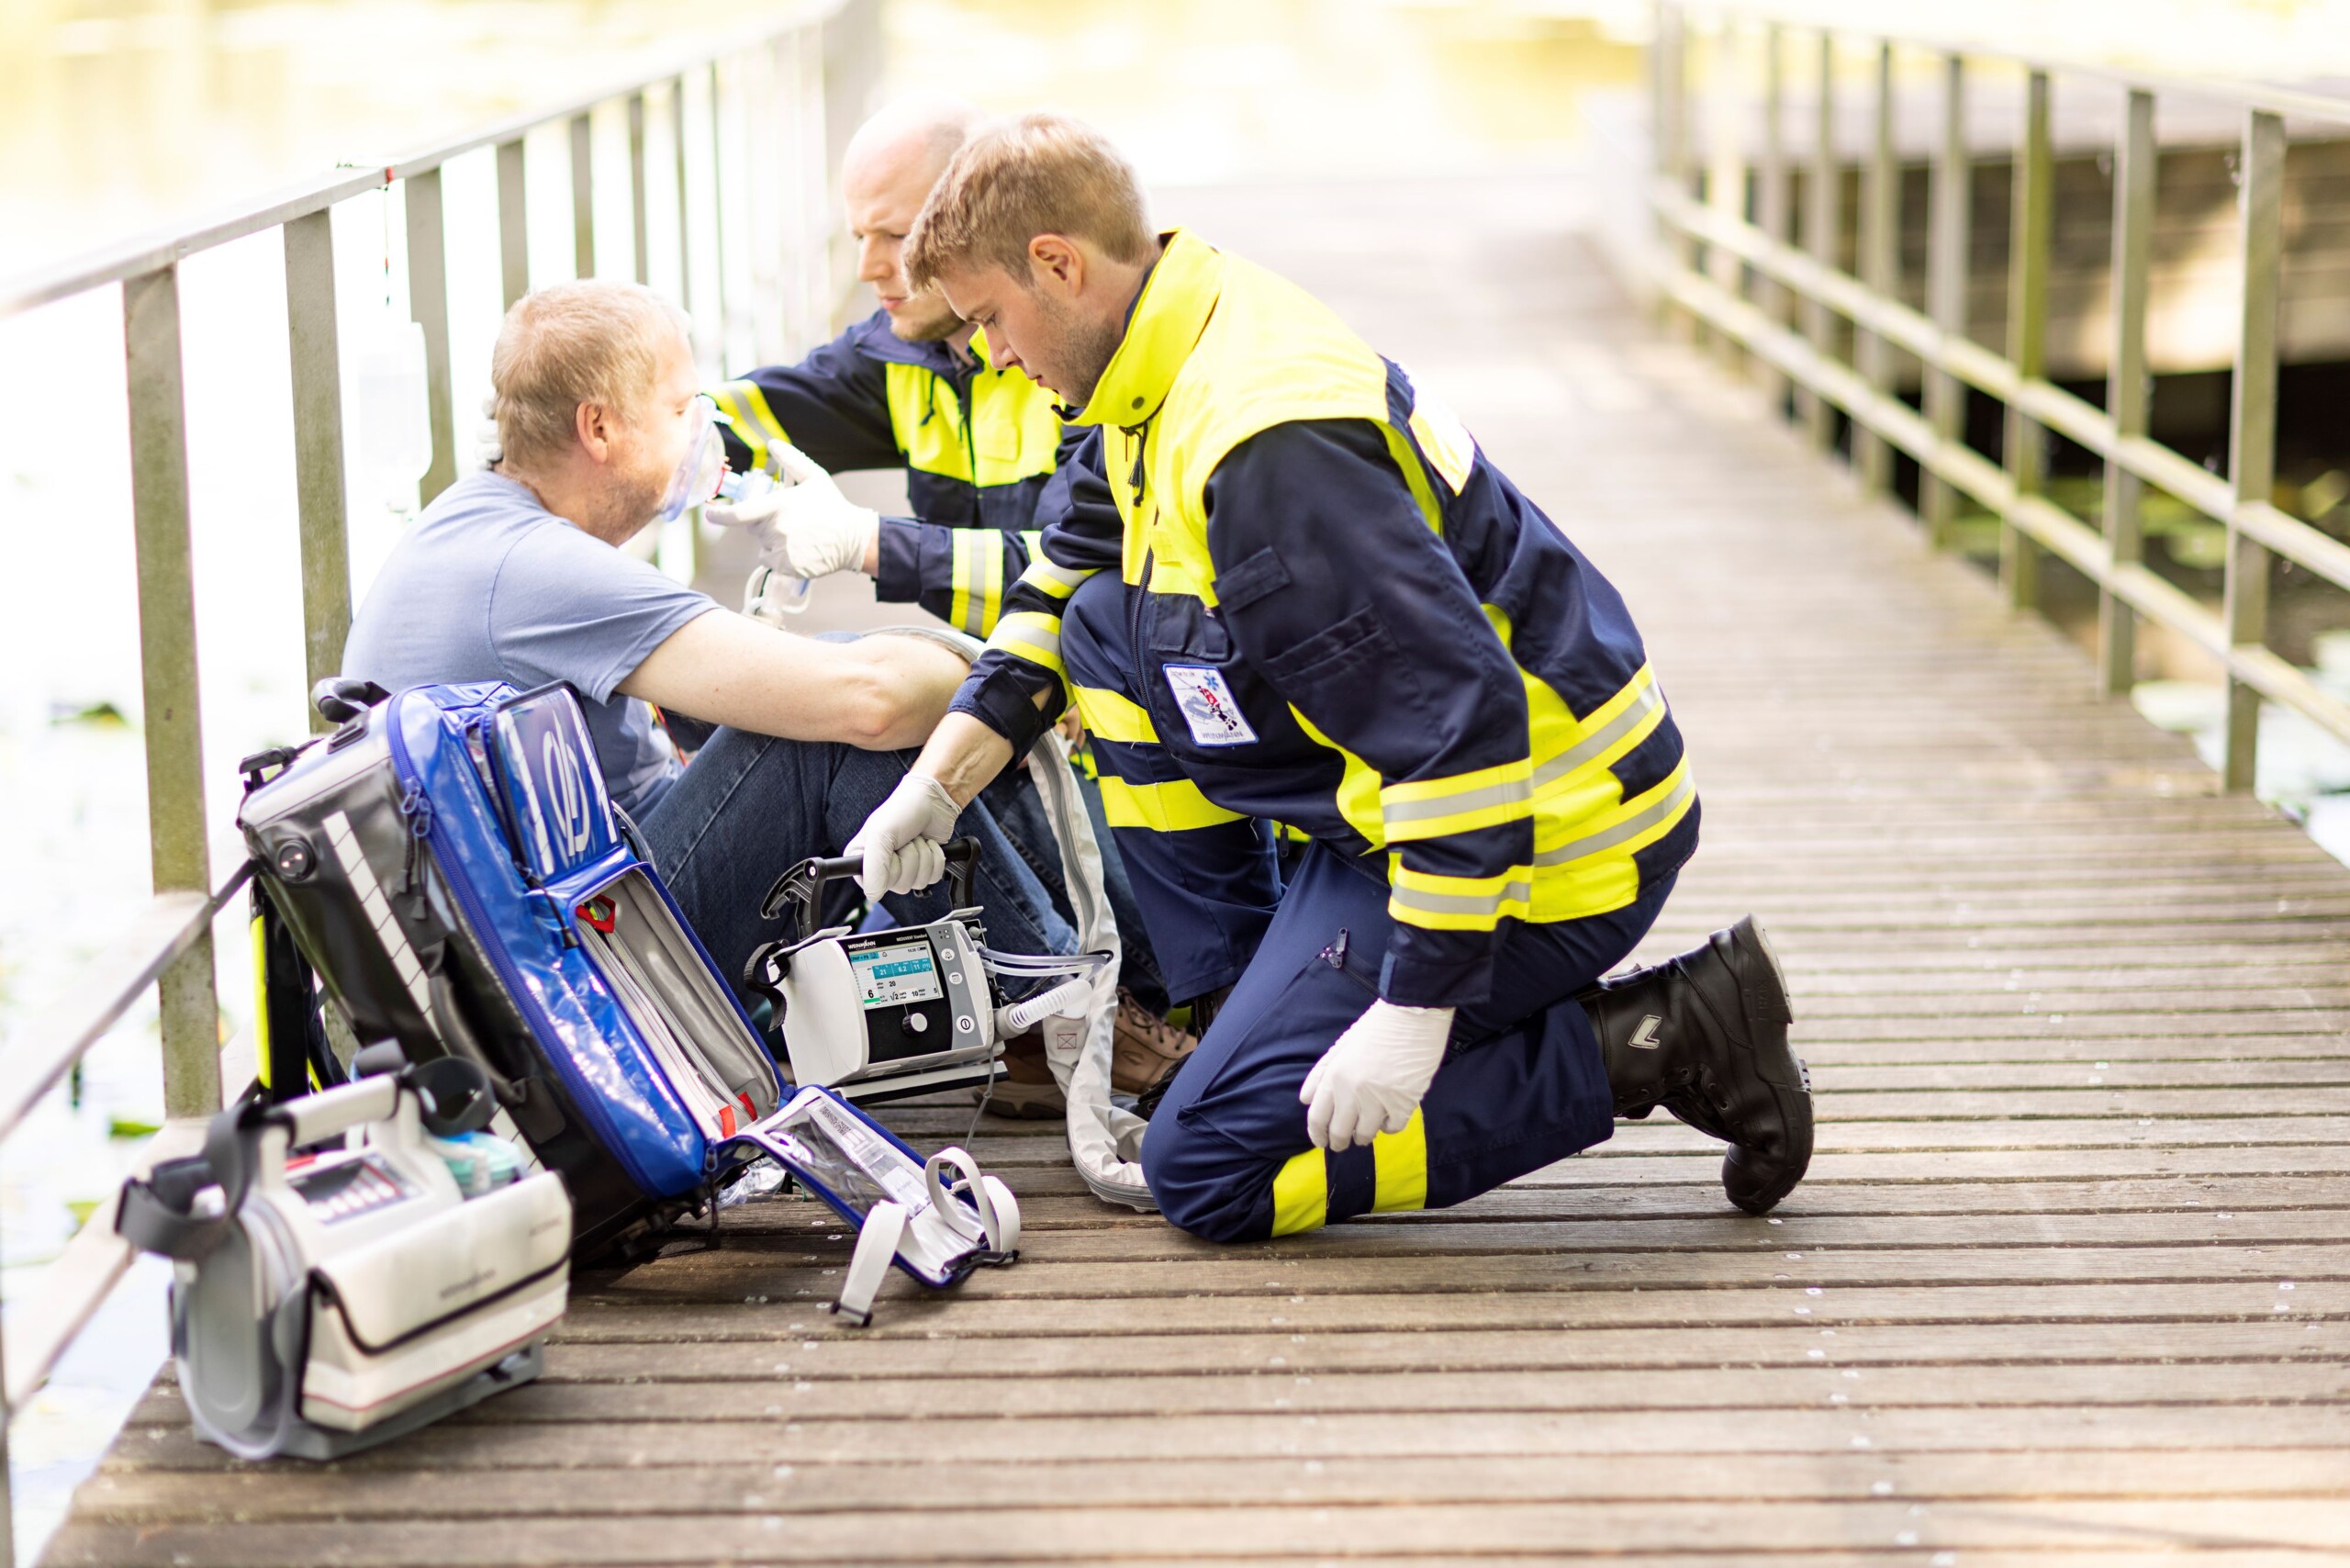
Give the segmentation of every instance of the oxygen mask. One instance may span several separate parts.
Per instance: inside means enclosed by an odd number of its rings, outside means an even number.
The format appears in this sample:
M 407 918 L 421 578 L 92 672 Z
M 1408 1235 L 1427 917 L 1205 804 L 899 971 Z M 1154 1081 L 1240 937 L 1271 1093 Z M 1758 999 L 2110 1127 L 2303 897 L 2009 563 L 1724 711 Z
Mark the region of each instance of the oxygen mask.
M 697 397 L 691 404 L 689 434 L 683 455 L 669 482 L 655 521 L 664 524 L 676 521 L 690 507 L 704 503 L 715 495 L 725 472 L 724 445 L 711 415 L 711 405 L 706 398 Z

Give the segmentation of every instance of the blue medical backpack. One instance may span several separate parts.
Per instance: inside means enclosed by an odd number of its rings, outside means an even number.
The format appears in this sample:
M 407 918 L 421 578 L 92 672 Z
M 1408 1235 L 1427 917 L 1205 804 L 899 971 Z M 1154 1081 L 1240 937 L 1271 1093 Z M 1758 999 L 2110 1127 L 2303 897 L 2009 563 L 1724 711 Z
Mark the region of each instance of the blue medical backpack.
M 499 683 L 327 694 L 320 708 L 341 723 L 323 743 L 247 760 L 248 792 L 238 815 L 267 900 L 362 1045 L 393 1038 L 413 1060 L 462 1055 L 488 1070 L 504 1116 L 543 1164 L 563 1175 L 574 1203 L 576 1255 L 588 1258 L 650 1234 L 702 1204 L 758 1148 L 729 1140 L 779 1109 L 786 1090 L 775 1061 L 608 798 L 580 704 L 565 686 L 519 693 Z

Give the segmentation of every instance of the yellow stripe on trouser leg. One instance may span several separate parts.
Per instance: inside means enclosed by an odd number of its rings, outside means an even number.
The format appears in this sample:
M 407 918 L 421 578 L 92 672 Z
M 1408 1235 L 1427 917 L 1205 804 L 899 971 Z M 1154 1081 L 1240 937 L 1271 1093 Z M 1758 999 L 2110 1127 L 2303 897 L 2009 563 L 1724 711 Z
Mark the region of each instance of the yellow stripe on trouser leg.
M 1426 1131 L 1422 1111 L 1416 1107 L 1405 1127 L 1398 1133 L 1377 1135 L 1372 1144 L 1376 1175 L 1373 1212 L 1423 1209 L 1426 1205 L 1427 1170 Z
M 1327 1193 L 1326 1157 L 1321 1148 L 1310 1148 L 1288 1159 L 1273 1180 L 1274 1213 L 1271 1235 L 1278 1237 L 1321 1227 L 1326 1223 Z
M 1376 1135 L 1371 1146 L 1374 1174 L 1371 1213 L 1426 1208 L 1427 1172 L 1426 1133 L 1423 1114 L 1416 1108 L 1403 1131 Z M 1273 1185 L 1274 1210 L 1271 1235 L 1277 1237 L 1318 1228 L 1329 1222 L 1328 1155 L 1314 1148 L 1289 1159 L 1275 1176 Z

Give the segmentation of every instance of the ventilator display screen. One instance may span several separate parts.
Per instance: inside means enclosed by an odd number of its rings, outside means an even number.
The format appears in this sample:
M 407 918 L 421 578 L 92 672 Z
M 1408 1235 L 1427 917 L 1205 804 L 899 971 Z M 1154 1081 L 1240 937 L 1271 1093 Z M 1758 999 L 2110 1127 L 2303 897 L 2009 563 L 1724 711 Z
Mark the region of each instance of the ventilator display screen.
M 867 1009 L 938 1000 L 943 994 L 934 958 L 926 936 L 850 954 L 851 960 L 860 990 L 862 1006 Z

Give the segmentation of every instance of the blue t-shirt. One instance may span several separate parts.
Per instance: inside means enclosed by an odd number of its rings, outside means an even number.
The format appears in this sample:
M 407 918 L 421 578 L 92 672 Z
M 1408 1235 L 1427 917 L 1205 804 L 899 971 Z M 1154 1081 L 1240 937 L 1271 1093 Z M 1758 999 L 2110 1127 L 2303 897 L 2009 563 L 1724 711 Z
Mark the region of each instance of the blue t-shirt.
M 524 485 L 492 472 L 465 476 L 435 498 L 386 559 L 353 621 L 342 672 L 396 690 L 408 685 L 504 680 L 521 689 L 565 680 L 580 695 L 608 789 L 623 809 L 641 820 L 659 803 L 682 767 L 644 702 L 614 692 L 653 649 L 689 621 L 718 608 L 715 601 L 553 515 Z

